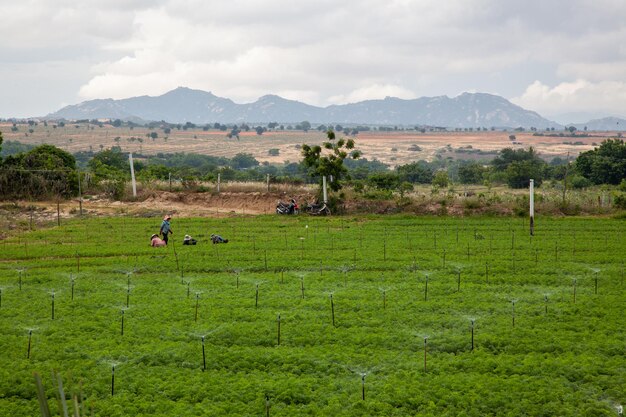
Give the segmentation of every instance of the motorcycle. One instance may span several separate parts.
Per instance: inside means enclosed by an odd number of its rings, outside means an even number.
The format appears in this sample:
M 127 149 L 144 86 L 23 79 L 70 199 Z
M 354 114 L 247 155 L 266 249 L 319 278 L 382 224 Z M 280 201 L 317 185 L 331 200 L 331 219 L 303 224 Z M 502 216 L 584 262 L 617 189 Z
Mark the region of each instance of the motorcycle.
M 289 215 L 294 214 L 298 214 L 299 212 L 299 208 L 297 204 L 293 199 L 290 203 L 285 203 L 281 201 L 279 201 L 276 207 L 276 213 L 279 214 Z
M 306 211 L 309 215 L 322 216 L 326 216 L 331 214 L 330 210 L 325 203 L 315 203 L 311 204 L 306 207 Z

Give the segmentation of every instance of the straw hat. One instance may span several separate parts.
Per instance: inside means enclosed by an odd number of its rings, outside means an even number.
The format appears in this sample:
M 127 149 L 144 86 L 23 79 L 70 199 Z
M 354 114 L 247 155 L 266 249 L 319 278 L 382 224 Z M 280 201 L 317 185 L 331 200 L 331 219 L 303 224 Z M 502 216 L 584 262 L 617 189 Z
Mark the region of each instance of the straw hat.
M 164 219 L 166 221 L 171 219 L 171 214 L 170 216 L 169 214 L 165 216 Z
M 184 238 L 186 240 L 190 240 L 191 238 L 191 236 L 189 235 L 185 235 Z

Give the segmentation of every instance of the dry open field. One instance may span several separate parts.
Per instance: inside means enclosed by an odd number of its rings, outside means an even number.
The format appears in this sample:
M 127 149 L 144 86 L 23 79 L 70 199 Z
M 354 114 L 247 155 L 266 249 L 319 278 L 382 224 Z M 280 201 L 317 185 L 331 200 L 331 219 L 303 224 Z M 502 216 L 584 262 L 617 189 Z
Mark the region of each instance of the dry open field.
M 300 159 L 299 144 L 318 144 L 325 140 L 325 134 L 317 131 L 285 131 L 267 132 L 260 136 L 253 131 L 241 133 L 239 139 L 226 137 L 226 132 L 214 130 L 205 131 L 201 129 L 187 130 L 173 130 L 166 136 L 161 129 L 133 128 L 115 128 L 109 125 L 101 127 L 83 124 L 53 128 L 51 123 L 47 127 L 41 123 L 36 126 L 19 125 L 19 131 L 11 132 L 11 124 L 1 122 L 0 127 L 5 140 L 16 140 L 24 143 L 35 144 L 49 143 L 72 152 L 106 149 L 117 144 L 125 151 L 139 152 L 145 154 L 184 152 L 230 157 L 242 152 L 250 153 L 259 160 L 271 163 L 294 162 Z M 418 160 L 431 160 L 440 155 L 444 158 L 449 157 L 464 159 L 477 158 L 490 159 L 494 156 L 489 154 L 467 153 L 468 147 L 473 151 L 496 151 L 506 147 L 525 148 L 532 146 L 548 159 L 557 156 L 566 156 L 569 152 L 571 157 L 576 157 L 580 152 L 588 150 L 605 139 L 616 136 L 615 132 L 587 132 L 590 137 L 563 137 L 533 136 L 531 132 L 504 132 L 500 131 L 421 133 L 413 131 L 376 132 L 360 132 L 356 138 L 358 147 L 368 159 L 377 159 L 392 166 L 409 163 Z M 269 156 L 268 151 L 273 148 L 279 150 L 279 156 Z M 156 132 L 159 136 L 155 139 L 148 138 L 149 132 Z M 512 133 L 517 137 L 513 144 L 509 137 Z

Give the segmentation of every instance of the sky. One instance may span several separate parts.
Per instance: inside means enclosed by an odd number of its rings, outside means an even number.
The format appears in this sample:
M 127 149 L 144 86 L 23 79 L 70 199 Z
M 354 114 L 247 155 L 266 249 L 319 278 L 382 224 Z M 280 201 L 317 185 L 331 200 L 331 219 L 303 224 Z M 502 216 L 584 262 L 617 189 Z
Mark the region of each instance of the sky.
M 425 96 L 456 96 L 464 92 L 483 92 L 501 95 L 517 104 L 561 123 L 586 121 L 593 117 L 614 116 L 626 117 L 626 1 L 622 0 L 243 0 L 216 1 L 212 0 L 0 0 L 3 21 L 0 30 L 0 117 L 33 117 L 46 115 L 67 105 L 98 98 L 124 98 L 142 95 L 156 96 L 180 86 L 204 90 L 239 103 L 252 102 L 265 94 L 275 94 L 321 107 L 389 96 L 409 99 Z

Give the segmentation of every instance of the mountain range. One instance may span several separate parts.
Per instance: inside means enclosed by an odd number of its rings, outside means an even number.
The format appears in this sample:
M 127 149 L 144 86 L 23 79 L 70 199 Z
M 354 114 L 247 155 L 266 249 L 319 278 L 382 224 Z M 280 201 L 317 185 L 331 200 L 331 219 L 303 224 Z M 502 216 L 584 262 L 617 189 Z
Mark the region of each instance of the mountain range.
M 118 100 L 110 99 L 96 99 L 65 107 L 45 117 L 49 119 L 117 119 L 139 121 L 166 121 L 172 123 L 190 122 L 196 124 L 219 123 L 297 123 L 301 122 L 379 125 L 434 126 L 450 128 L 483 127 L 511 128 L 522 127 L 526 128 L 535 127 L 542 130 L 548 127 L 561 128 L 560 124 L 549 120 L 532 111 L 524 109 L 499 96 L 485 93 L 465 93 L 453 98 L 445 96 L 404 99 L 389 97 L 377 100 L 369 100 L 348 104 L 319 107 L 273 95 L 263 96 L 253 103 L 239 104 L 227 98 L 218 97 L 210 92 L 180 87 L 159 96 L 141 96 Z M 626 121 L 620 125 L 626 127 Z

